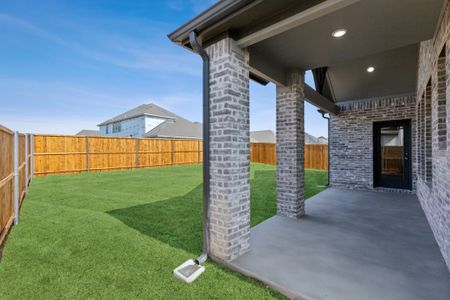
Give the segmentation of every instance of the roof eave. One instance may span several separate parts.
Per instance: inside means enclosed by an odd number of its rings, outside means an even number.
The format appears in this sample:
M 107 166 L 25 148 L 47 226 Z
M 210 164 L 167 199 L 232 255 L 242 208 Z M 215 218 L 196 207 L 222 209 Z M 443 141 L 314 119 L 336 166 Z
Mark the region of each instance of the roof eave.
M 171 119 L 173 120 L 177 118 L 175 117 L 165 116 L 153 114 L 145 113 L 137 115 L 133 116 L 132 116 L 117 120 L 106 121 L 97 125 L 98 127 L 115 123 L 127 120 L 138 118 L 145 116 L 154 117 L 167 120 Z
M 255 0 L 221 0 L 177 29 L 168 35 L 168 38 L 173 42 L 185 46 L 188 40 L 189 33 L 193 31 L 200 33 L 203 29 L 207 28 L 209 23 L 210 24 L 213 22 L 218 22 L 232 13 L 238 10 L 249 3 Z

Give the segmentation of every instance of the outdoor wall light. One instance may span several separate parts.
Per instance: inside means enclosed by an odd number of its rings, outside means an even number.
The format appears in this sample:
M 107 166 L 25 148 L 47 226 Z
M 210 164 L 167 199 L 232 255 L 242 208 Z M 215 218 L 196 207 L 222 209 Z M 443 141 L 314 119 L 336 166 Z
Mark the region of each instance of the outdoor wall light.
M 347 32 L 347 30 L 345 29 L 339 29 L 332 32 L 332 37 L 336 38 L 340 38 L 344 36 Z
M 369 73 L 371 73 L 375 71 L 375 67 L 371 66 L 370 66 L 365 70 Z

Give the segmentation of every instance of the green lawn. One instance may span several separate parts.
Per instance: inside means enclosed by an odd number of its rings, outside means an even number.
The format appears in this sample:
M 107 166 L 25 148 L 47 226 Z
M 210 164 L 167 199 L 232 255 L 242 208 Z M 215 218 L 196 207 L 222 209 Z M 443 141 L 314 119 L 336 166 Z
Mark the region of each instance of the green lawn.
M 202 187 L 201 167 L 197 165 L 101 173 L 42 177 L 34 179 L 22 209 L 20 224 L 14 227 L 6 244 L 0 266 L 0 299 L 110 298 L 131 299 L 135 298 L 164 299 L 249 299 L 282 298 L 279 294 L 252 280 L 210 262 L 206 262 L 206 271 L 197 281 L 189 285 L 175 279 L 171 272 L 179 264 L 201 253 Z M 275 214 L 275 167 L 253 163 L 251 170 L 251 221 L 253 226 Z M 306 195 L 310 196 L 320 191 L 326 183 L 326 172 L 306 170 Z

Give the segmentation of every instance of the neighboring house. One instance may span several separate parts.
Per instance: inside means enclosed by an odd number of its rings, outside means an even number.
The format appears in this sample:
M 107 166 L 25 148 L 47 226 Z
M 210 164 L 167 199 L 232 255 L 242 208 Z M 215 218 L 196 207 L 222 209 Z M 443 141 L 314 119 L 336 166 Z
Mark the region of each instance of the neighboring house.
M 166 138 L 179 139 L 177 138 L 186 139 L 202 139 L 202 124 L 198 122 L 192 122 L 180 117 L 176 117 L 178 118 L 168 120 L 162 123 L 155 127 L 151 130 L 146 133 L 143 137 L 150 138 Z
M 322 136 L 321 136 L 317 138 L 317 144 L 328 144 L 328 139 Z
M 155 104 L 144 104 L 130 110 L 113 118 L 103 122 L 98 125 L 100 129 L 100 135 L 104 136 L 125 137 L 129 137 L 176 138 L 183 138 L 187 139 L 192 138 L 194 139 L 201 138 L 201 124 L 187 120 Z
M 168 37 L 175 43 L 202 55 L 204 71 L 204 99 L 210 118 L 209 153 L 204 153 L 205 169 L 204 202 L 204 253 L 222 264 L 262 281 L 292 298 L 325 299 L 450 299 L 450 114 L 450 6 L 448 0 L 364 0 L 284 1 L 222 0 L 174 31 Z M 259 176 L 250 172 L 250 148 L 248 136 L 250 119 L 249 79 L 262 84 L 275 84 L 277 153 L 276 186 L 277 215 L 251 228 L 250 200 L 258 202 L 259 193 L 250 197 L 251 176 Z M 312 103 L 329 115 L 329 135 L 330 189 L 305 202 L 304 153 L 304 101 Z M 306 70 L 312 70 L 315 89 L 305 82 Z
M 100 136 L 100 131 L 96 130 L 82 130 L 75 135 L 79 136 Z
M 319 137 L 318 138 L 311 135 L 305 132 L 305 144 L 328 144 L 328 140 L 324 137 L 323 136 Z
M 251 131 L 250 134 L 250 142 L 257 143 L 276 143 L 276 137 L 275 133 L 271 130 L 262 130 L 260 131 Z
M 271 130 L 262 130 L 260 131 L 251 131 L 250 134 L 250 142 L 257 143 L 276 143 L 276 137 L 275 133 Z M 305 144 L 327 144 L 328 142 L 327 138 L 321 137 L 317 138 L 305 132 Z

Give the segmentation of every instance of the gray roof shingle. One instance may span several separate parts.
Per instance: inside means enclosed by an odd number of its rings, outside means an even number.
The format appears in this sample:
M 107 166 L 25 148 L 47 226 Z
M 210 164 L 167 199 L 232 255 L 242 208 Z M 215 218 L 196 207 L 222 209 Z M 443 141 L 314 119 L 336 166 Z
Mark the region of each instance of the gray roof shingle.
M 136 107 L 130 110 L 115 117 L 98 124 L 98 126 L 106 125 L 112 123 L 124 120 L 138 117 L 146 115 L 159 117 L 164 118 L 181 118 L 181 117 L 157 105 L 153 103 L 148 104 L 143 104 Z
M 202 124 L 197 122 L 192 122 L 187 120 L 183 118 L 174 118 L 176 119 L 167 120 L 145 134 L 144 137 L 151 138 L 157 138 L 155 137 L 164 138 L 182 138 L 189 139 L 187 138 L 196 139 L 202 139 Z
M 79 136 L 100 136 L 100 131 L 96 130 L 82 130 L 75 135 Z
M 275 133 L 271 130 L 262 130 L 260 131 L 251 131 L 250 134 L 250 141 L 256 143 L 276 143 L 276 138 Z

